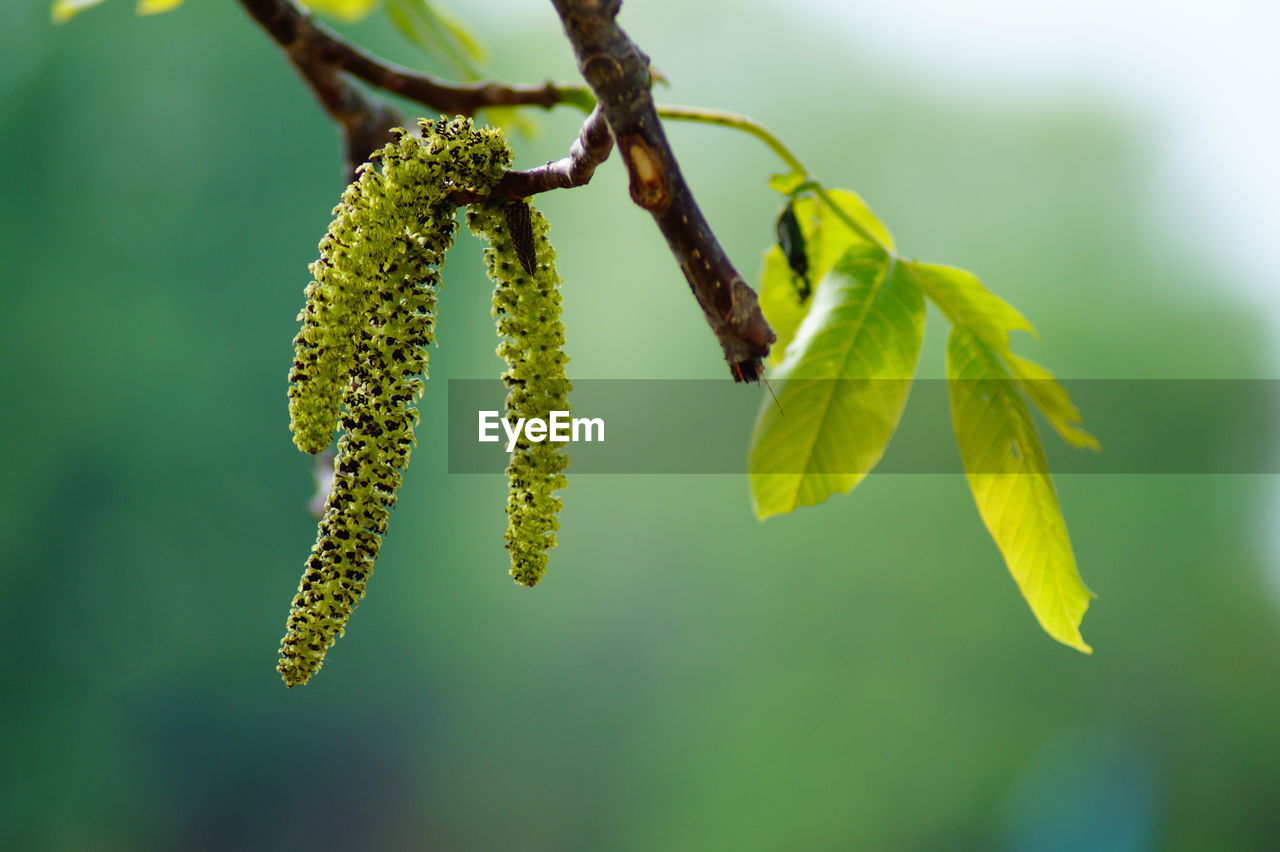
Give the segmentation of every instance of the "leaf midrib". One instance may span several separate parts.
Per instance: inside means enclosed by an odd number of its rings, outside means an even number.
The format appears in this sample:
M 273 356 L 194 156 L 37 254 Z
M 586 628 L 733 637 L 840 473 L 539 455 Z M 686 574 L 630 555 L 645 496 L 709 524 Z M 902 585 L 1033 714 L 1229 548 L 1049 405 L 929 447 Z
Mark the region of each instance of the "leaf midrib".
M 873 286 L 869 295 L 857 316 L 850 324 L 855 328 L 854 333 L 848 336 L 848 343 L 844 350 L 838 373 L 842 376 L 847 371 L 856 344 L 865 328 L 866 320 L 883 288 L 898 261 L 896 255 L 886 254 L 884 265 Z M 795 478 L 795 483 L 789 502 L 794 506 L 802 484 L 805 478 L 816 473 L 813 466 L 822 431 L 821 425 L 828 419 L 835 395 L 836 383 L 832 381 L 816 421 L 819 425 L 815 434 L 815 438 L 807 447 L 805 451 L 806 462 L 803 473 Z M 838 263 L 833 266 L 833 271 L 838 268 Z
M 1050 512 L 1039 500 L 1031 500 L 1034 517 L 1034 524 L 1021 523 L 1018 528 L 1025 530 L 1030 526 L 1030 532 L 1037 535 L 1041 546 L 1033 550 L 1043 554 L 1041 558 L 1043 565 L 1037 591 L 1043 588 L 1051 574 L 1055 580 L 1049 583 L 1052 609 L 1078 635 L 1080 630 L 1072 622 L 1071 613 L 1063 583 L 1071 581 L 1059 559 L 1052 558 L 1047 551 L 1047 540 L 1044 534 L 1046 517 L 1054 524 L 1062 522 L 1060 506 L 1057 513 Z M 983 379 L 984 383 L 994 381 L 997 385 L 992 391 L 992 398 L 987 401 L 988 407 L 999 400 L 998 404 L 1007 421 L 1016 428 L 1017 422 L 1029 420 L 1030 412 L 1018 406 L 1014 396 L 1015 390 L 1002 386 L 1000 379 Z M 967 325 L 960 325 L 970 337 L 978 354 L 1002 369 L 1007 369 L 993 348 Z M 1011 475 L 1033 475 L 1048 480 L 1049 472 L 1046 467 L 1040 471 L 1015 473 Z M 999 526 L 1003 526 L 1008 507 L 1008 498 L 1000 512 Z M 1017 582 L 1020 591 L 1031 604 L 1030 589 L 1024 590 L 1022 582 Z M 1070 551 L 1070 544 L 1066 543 L 1065 554 L 1072 563 L 1074 558 Z M 1053 492 L 1051 481 L 1046 483 L 1056 506 L 1057 496 Z M 1063 542 L 1056 540 L 1052 549 L 1061 551 Z M 1076 579 L 1087 593 L 1086 588 L 1076 569 Z M 1017 378 L 1009 375 L 1008 382 L 1017 383 Z M 993 448 L 989 446 L 985 455 L 990 455 Z M 1036 607 L 1032 606 L 1033 613 L 1039 618 Z M 1020 435 L 1019 440 L 1025 439 L 1026 435 Z M 971 357 L 971 362 L 978 359 Z

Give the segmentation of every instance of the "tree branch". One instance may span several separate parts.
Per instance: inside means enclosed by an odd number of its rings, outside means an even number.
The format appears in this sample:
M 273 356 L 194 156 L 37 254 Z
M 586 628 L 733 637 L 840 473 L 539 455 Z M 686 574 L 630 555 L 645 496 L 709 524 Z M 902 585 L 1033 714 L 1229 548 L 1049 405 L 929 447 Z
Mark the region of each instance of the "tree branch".
M 373 152 L 391 140 L 391 129 L 403 123 L 400 114 L 387 104 L 367 96 L 334 69 L 304 56 L 300 57 L 286 51 L 292 63 L 330 116 L 339 126 L 342 135 L 348 182 L 355 180 L 357 167 L 368 159 Z
M 355 168 L 390 139 L 390 129 L 403 123 L 400 115 L 390 106 L 364 93 L 340 72 L 344 72 L 384 90 L 419 103 L 439 113 L 470 115 L 481 107 L 533 105 L 549 108 L 563 102 L 581 107 L 590 102 L 590 96 L 581 86 L 563 86 L 548 82 L 540 86 L 513 86 L 490 82 L 455 85 L 387 62 L 356 48 L 313 19 L 292 0 L 239 0 L 241 5 L 283 51 L 343 134 L 349 181 L 354 178 Z M 553 188 L 557 185 L 535 183 L 527 194 Z M 579 183 L 585 183 L 590 176 L 589 170 Z
M 762 360 L 776 338 L 759 309 L 756 294 L 738 274 L 701 213 L 672 153 L 650 95 L 651 73 L 648 59 L 615 23 L 621 0 L 553 0 L 584 75 L 600 104 L 588 117 L 568 157 L 534 169 L 507 173 L 490 196 L 520 199 L 547 190 L 580 186 L 590 180 L 596 166 L 609 155 L 615 139 L 631 179 L 631 197 L 654 216 L 722 348 L 736 381 L 755 381 L 763 374 Z M 354 86 L 344 73 L 439 112 L 468 115 L 483 107 L 533 105 L 549 108 L 562 102 L 582 107 L 592 100 L 583 88 L 546 83 L 540 86 L 514 86 L 489 82 L 455 85 L 386 62 L 353 46 L 314 20 L 292 0 L 238 0 L 242 6 L 280 47 L 343 132 L 349 175 L 389 138 L 389 130 L 402 122 L 393 109 Z M 475 198 L 458 194 L 459 204 Z
M 629 174 L 632 200 L 653 215 L 719 342 L 736 381 L 756 381 L 763 374 L 763 361 L 776 337 L 758 307 L 757 296 L 737 272 L 708 225 L 680 171 L 650 95 L 651 75 L 649 59 L 615 22 L 622 0 L 552 0 L 575 52 L 581 73 L 596 95 Z
M 491 193 L 485 195 L 469 192 L 454 192 L 449 198 L 460 206 L 484 197 L 519 199 L 550 190 L 572 188 L 584 185 L 590 181 L 597 166 L 610 156 L 613 146 L 613 138 L 601 110 L 597 106 L 584 122 L 578 137 L 572 145 L 568 156 L 533 169 L 522 171 L 508 171 L 500 180 Z
M 308 18 L 289 0 L 241 0 L 241 4 L 276 42 L 325 110 L 339 127 L 343 139 L 348 181 L 354 179 L 356 167 L 367 159 L 372 152 L 391 139 L 389 129 L 401 123 L 400 115 L 388 105 L 368 96 L 343 76 L 336 68 L 319 58 L 311 48 L 315 30 Z
M 581 87 L 558 85 L 549 81 L 541 85 L 508 85 L 492 82 L 454 84 L 389 63 L 350 44 L 323 25 L 315 21 L 292 0 L 238 0 L 245 9 L 297 64 L 299 56 L 309 64 L 344 71 L 376 87 L 419 103 L 441 113 L 468 115 L 483 107 L 532 105 L 549 108 L 562 103 L 583 104 Z

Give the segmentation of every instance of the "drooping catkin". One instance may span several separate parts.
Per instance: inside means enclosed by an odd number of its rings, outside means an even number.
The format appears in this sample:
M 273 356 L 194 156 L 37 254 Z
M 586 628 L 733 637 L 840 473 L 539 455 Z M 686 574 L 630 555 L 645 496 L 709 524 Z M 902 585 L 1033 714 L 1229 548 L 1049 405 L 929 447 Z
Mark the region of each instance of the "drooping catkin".
M 497 130 L 473 127 L 469 121 L 422 122 L 423 138 L 403 132 L 362 166 L 333 212 L 335 217 L 319 246 L 320 257 L 309 267 L 314 279 L 305 290 L 307 300 L 297 319 L 303 324 L 295 340 L 295 360 L 289 376 L 290 423 L 296 445 L 305 452 L 318 453 L 330 445 L 348 379 L 355 368 L 358 342 L 379 296 L 378 284 L 395 275 L 397 259 L 406 257 L 430 265 L 439 263 L 452 238 L 454 209 L 440 205 L 449 190 L 487 185 L 498 178 L 510 155 Z M 450 235 L 438 246 L 428 237 L 436 227 L 448 227 Z
M 456 233 L 455 207 L 446 199 L 452 190 L 487 191 L 510 163 L 510 153 L 497 130 L 473 127 L 468 119 L 422 123 L 422 137 L 403 132 L 374 156 L 344 194 L 313 270 L 290 386 L 291 424 L 299 447 L 315 453 L 327 446 L 335 425 L 343 429 L 335 457 L 333 483 L 288 621 L 278 668 L 288 686 L 303 684 L 317 671 L 365 591 L 413 445 L 418 413 L 414 405 L 422 392 L 427 369 L 427 347 L 433 340 L 439 267 Z
M 490 201 L 471 205 L 467 220 L 472 231 L 489 241 L 484 257 L 490 277 L 495 283 L 493 308 L 501 341 L 497 352 L 508 363 L 503 378 L 507 388 L 506 418 L 513 422 L 518 418 L 549 418 L 553 411 L 569 411 L 567 396 L 572 387 L 565 374 L 564 329 L 561 319 L 561 293 L 546 219 L 525 202 Z M 549 549 L 556 546 L 557 515 L 563 502 L 554 492 L 567 486 L 563 471 L 569 462 L 561 442 L 532 442 L 522 434 L 515 446 L 507 470 L 509 482 L 506 543 L 510 556 L 510 572 L 516 582 L 533 587 L 545 573 Z

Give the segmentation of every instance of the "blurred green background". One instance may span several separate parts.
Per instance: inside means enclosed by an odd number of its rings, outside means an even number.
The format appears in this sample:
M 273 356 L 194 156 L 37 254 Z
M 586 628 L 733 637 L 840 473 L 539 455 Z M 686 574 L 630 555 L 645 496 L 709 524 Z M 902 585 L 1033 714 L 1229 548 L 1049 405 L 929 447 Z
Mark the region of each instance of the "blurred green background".
M 286 691 L 274 670 L 277 642 L 313 532 L 310 463 L 290 444 L 283 385 L 307 268 L 341 186 L 336 135 L 274 48 L 230 3 L 191 2 L 172 14 L 139 20 L 118 0 L 54 30 L 42 3 L 7 4 L 0 14 L 0 213 L 3 417 L 0 559 L 6 604 L 0 624 L 0 847 L 16 849 L 448 848 L 467 849 L 1272 849 L 1280 838 L 1280 640 L 1267 535 L 1275 510 L 1267 477 L 1061 477 L 1058 484 L 1085 580 L 1099 595 L 1083 626 L 1097 653 L 1089 659 L 1048 640 L 1017 595 L 959 477 L 873 476 L 851 496 L 759 525 L 742 477 L 572 477 L 550 576 L 532 592 L 506 578 L 502 477 L 446 474 L 442 379 L 491 377 L 498 368 L 477 247 L 465 237 L 449 262 L 421 441 L 368 597 L 313 684 Z M 1068 378 L 1266 376 L 1267 329 L 1258 306 L 1230 293 L 1208 245 L 1188 244 L 1152 224 L 1154 131 L 1090 89 L 1059 98 L 1003 98 L 998 89 L 940 93 L 805 14 L 780 18 L 766 4 L 629 2 L 623 20 L 673 83 L 662 99 L 746 111 L 774 127 L 827 182 L 861 191 L 913 256 L 970 267 L 1032 318 L 1044 337 L 1021 348 Z M 627 200 L 620 164 L 611 160 L 588 188 L 545 196 L 564 274 L 572 375 L 582 378 L 720 378 L 725 367 L 653 223 Z M 670 134 L 710 218 L 743 271 L 754 274 L 778 204 L 763 183 L 776 166 L 756 142 L 716 128 L 674 126 Z M 480 12 L 500 73 L 522 81 L 576 76 L 549 9 L 508 21 Z M 560 156 L 578 121 L 567 109 L 540 117 L 542 136 L 518 145 L 521 166 Z M 352 29 L 362 42 L 411 63 L 414 52 L 376 21 Z M 943 323 L 932 315 L 921 375 L 941 376 Z

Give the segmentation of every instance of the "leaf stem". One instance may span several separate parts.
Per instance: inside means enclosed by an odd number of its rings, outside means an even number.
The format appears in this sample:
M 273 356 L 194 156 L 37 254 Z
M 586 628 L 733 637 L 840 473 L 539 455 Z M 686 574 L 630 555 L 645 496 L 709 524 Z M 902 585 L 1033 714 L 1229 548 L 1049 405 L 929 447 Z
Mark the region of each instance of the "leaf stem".
M 657 104 L 659 117 L 727 127 L 745 132 L 757 138 L 767 146 L 795 173 L 807 180 L 811 180 L 810 172 L 796 156 L 765 126 L 756 120 L 740 114 L 715 109 Z
M 763 142 L 801 181 L 791 194 L 810 189 L 842 221 L 853 231 L 867 241 L 879 247 L 890 255 L 894 254 L 884 243 L 847 213 L 832 197 L 823 185 L 779 138 L 763 124 L 749 117 L 739 114 L 715 109 L 657 104 L 657 111 L 660 117 L 665 118 L 726 127 L 744 132 Z

